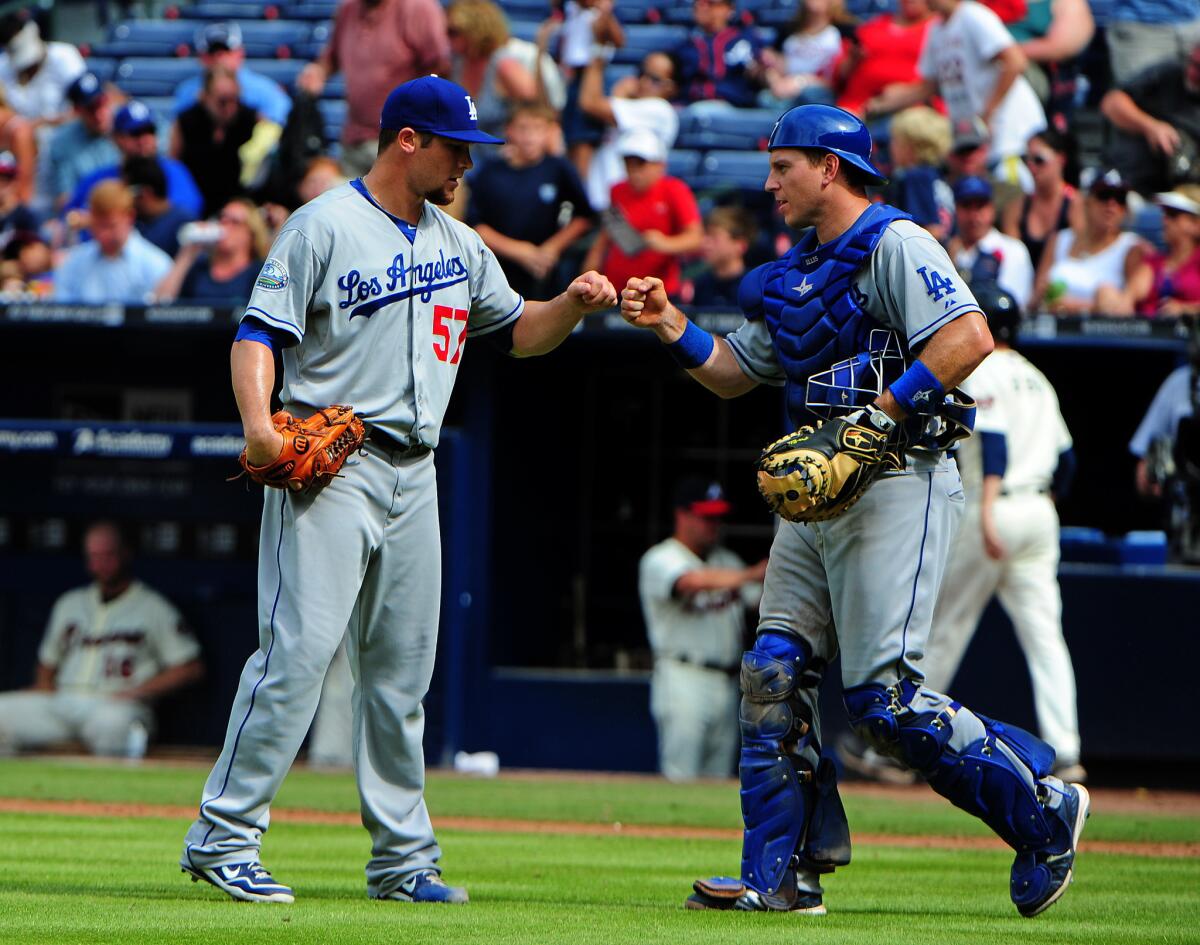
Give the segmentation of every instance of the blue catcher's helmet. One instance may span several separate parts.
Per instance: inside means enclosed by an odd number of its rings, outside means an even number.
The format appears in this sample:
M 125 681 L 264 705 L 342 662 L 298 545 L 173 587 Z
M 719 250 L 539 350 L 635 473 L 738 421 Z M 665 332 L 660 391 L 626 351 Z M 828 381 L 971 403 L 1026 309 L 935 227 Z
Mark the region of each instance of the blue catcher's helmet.
M 866 174 L 870 178 L 869 183 L 884 184 L 888 179 L 871 163 L 872 139 L 863 121 L 850 112 L 835 106 L 820 104 L 794 106 L 777 120 L 768 141 L 767 151 L 777 148 L 812 148 L 830 152 Z

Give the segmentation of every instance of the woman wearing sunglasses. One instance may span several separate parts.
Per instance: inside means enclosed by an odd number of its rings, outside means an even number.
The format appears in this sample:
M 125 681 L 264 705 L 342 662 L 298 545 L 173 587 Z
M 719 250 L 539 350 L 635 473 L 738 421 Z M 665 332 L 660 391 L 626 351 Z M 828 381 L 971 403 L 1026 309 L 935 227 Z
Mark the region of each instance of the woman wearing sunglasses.
M 1000 230 L 1007 235 L 1019 239 L 1026 245 L 1035 268 L 1039 264 L 1048 240 L 1055 232 L 1068 227 L 1077 228 L 1079 213 L 1076 188 L 1070 183 L 1077 179 L 1074 163 L 1075 145 L 1070 134 L 1048 128 L 1030 138 L 1023 159 L 1033 179 L 1033 190 L 1029 195 L 1009 202 L 1004 209 Z
M 1146 256 L 1148 245 L 1135 234 L 1121 231 L 1126 217 L 1127 184 L 1116 169 L 1101 170 L 1090 169 L 1080 180 L 1087 186 L 1079 229 L 1062 228 L 1047 242 L 1039 267 L 1035 293 L 1046 311 L 1065 315 L 1090 313 L 1124 315 L 1133 313 L 1127 290 L 1128 284 Z
M 269 234 L 259 209 L 249 199 L 237 198 L 226 203 L 217 218 L 218 227 L 192 225 L 189 238 L 181 231 L 182 247 L 176 256 L 173 267 L 157 286 L 156 297 L 162 303 L 177 299 L 214 305 L 243 303 L 249 297 L 269 247 Z
M 1138 314 L 1150 316 L 1200 315 L 1200 185 L 1188 184 L 1155 196 L 1154 202 L 1162 208 L 1164 238 L 1167 252 L 1150 252 L 1133 276 L 1128 291 L 1130 299 Z

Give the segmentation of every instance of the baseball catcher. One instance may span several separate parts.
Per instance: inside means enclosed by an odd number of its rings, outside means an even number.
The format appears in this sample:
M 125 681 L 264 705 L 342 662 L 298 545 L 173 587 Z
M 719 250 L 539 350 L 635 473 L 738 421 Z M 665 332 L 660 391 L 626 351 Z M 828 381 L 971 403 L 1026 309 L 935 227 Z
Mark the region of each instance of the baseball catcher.
M 238 459 L 243 469 L 253 482 L 274 488 L 287 489 L 294 492 L 304 492 L 316 486 L 323 486 L 333 479 L 349 456 L 361 447 L 366 436 L 363 423 L 350 406 L 333 405 L 300 421 L 282 409 L 272 416 L 273 425 L 283 438 L 282 451 L 274 461 L 260 466 L 251 465 L 245 447 Z

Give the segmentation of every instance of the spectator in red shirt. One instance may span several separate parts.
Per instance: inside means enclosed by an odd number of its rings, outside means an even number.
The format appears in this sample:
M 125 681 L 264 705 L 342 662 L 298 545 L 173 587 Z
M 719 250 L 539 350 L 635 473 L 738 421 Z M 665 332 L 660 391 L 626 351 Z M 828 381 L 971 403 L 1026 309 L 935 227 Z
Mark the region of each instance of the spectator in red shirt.
M 694 196 L 686 183 L 666 174 L 666 149 L 658 135 L 646 130 L 630 132 L 619 141 L 619 149 L 626 165 L 627 179 L 612 186 L 610 209 L 606 211 L 605 226 L 590 250 L 583 269 L 595 268 L 607 275 L 614 285 L 624 286 L 630 278 L 651 274 L 662 278 L 667 295 L 677 296 L 681 282 L 680 256 L 699 250 L 703 237 L 702 218 Z
M 296 83 L 299 89 L 319 97 L 329 77 L 341 70 L 345 81 L 346 118 L 342 131 L 342 165 L 352 177 L 367 173 L 376 157 L 380 115 L 384 101 L 393 88 L 406 81 L 432 73 L 449 74 L 450 54 L 445 13 L 437 0 L 344 0 L 335 11 L 331 38 L 316 61 L 305 66 Z
M 918 82 L 917 64 L 929 27 L 936 21 L 926 0 L 900 0 L 895 13 L 882 14 L 866 22 L 857 29 L 846 56 L 840 60 L 835 70 L 837 79 L 841 86 L 837 101 L 838 106 L 863 115 L 867 101 L 892 84 Z

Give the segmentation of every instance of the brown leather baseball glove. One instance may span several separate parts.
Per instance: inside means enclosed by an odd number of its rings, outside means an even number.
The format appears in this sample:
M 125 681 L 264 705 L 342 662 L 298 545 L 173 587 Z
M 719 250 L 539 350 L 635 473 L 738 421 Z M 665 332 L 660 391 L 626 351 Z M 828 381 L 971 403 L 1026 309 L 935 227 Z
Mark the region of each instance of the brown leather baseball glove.
M 773 512 L 792 522 L 816 522 L 835 518 L 857 502 L 880 473 L 886 470 L 902 470 L 905 466 L 903 436 L 898 432 L 889 436 L 865 422 L 866 409 L 850 415 L 804 427 L 768 445 L 757 462 L 758 489 Z
M 244 471 L 254 482 L 274 488 L 286 488 L 294 492 L 303 492 L 331 481 L 351 454 L 361 448 L 365 438 L 364 424 L 350 406 L 333 405 L 300 421 L 282 409 L 271 417 L 276 430 L 283 435 L 284 443 L 281 453 L 274 461 L 262 466 L 254 466 L 248 462 L 246 448 L 242 451 L 239 461 Z

